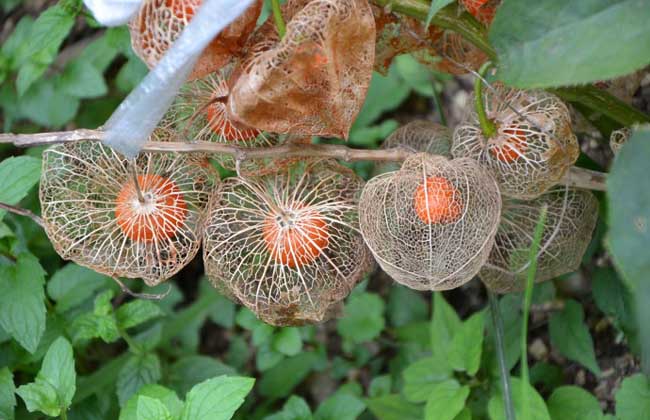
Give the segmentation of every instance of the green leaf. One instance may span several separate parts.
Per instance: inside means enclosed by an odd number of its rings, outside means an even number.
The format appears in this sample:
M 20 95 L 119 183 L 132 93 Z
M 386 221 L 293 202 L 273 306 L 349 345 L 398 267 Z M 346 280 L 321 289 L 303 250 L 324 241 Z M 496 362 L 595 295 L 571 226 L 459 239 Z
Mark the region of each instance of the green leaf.
M 294 356 L 301 352 L 302 346 L 302 340 L 298 328 L 292 327 L 285 327 L 276 332 L 273 337 L 272 345 L 275 350 L 287 356 Z
M 337 392 L 326 400 L 319 406 L 314 415 L 315 420 L 355 420 L 366 408 L 365 404 L 358 398 L 350 394 Z
M 381 375 L 373 378 L 369 385 L 368 390 L 368 395 L 372 398 L 379 397 L 390 394 L 392 386 L 392 379 L 390 375 Z
M 39 79 L 22 97 L 19 102 L 21 114 L 38 124 L 55 128 L 60 127 L 69 122 L 73 119 L 77 112 L 80 104 L 79 99 L 68 95 L 55 89 L 54 83 L 50 80 L 44 79 Z M 58 106 L 50 106 L 55 103 Z
M 567 300 L 564 308 L 561 312 L 555 313 L 550 317 L 549 324 L 549 332 L 552 345 L 561 353 L 566 357 L 583 365 L 593 372 L 596 375 L 600 375 L 601 372 L 596 360 L 592 338 L 587 327 L 584 323 L 584 316 L 582 306 L 577 302 L 573 300 Z
M 211 309 L 209 316 L 210 319 L 218 325 L 228 329 L 233 327 L 235 322 L 235 317 L 236 305 L 230 300 L 222 295 L 218 294 L 217 301 Z M 217 293 L 213 289 L 210 293 Z
M 279 352 L 272 347 L 269 343 L 265 343 L 257 349 L 256 356 L 256 367 L 261 373 L 275 366 L 282 361 L 285 357 L 285 355 Z
M 614 270 L 610 268 L 599 268 L 594 271 L 592 278 L 592 290 L 595 302 L 598 307 L 601 311 L 615 320 L 617 326 L 625 330 L 627 335 L 637 329 L 634 313 L 633 304 L 633 297 L 628 289 L 618 276 Z
M 456 380 L 448 380 L 435 385 L 431 391 L 431 393 L 427 400 L 425 407 L 425 420 L 453 420 L 462 410 L 465 405 L 465 402 L 470 392 L 469 386 L 460 386 Z
M 616 405 L 616 415 L 618 420 L 646 420 L 650 419 L 650 382 L 646 376 L 642 374 L 635 374 L 623 380 L 620 388 L 615 395 Z
M 268 397 L 274 397 L 278 398 L 285 397 L 290 394 L 295 387 L 304 380 L 314 367 L 314 365 L 318 359 L 317 355 L 312 352 L 304 352 L 295 356 L 285 359 L 265 373 L 259 383 L 258 390 L 261 395 Z
M 36 378 L 35 382 L 19 387 L 16 392 L 23 398 L 29 411 L 40 411 L 51 416 L 58 416 L 61 411 L 66 411 L 71 404 L 76 390 L 76 376 L 72 346 L 65 338 L 59 337 L 50 347 L 43 360 L 42 366 Z
M 485 312 L 474 313 L 470 318 L 463 322 L 461 327 L 454 335 L 451 345 L 451 352 L 449 355 L 449 362 L 454 369 L 460 371 L 464 371 L 471 376 L 475 375 L 480 365 L 483 343 L 485 319 Z
M 1 369 L 0 370 L 0 418 L 8 420 L 14 420 L 14 407 L 16 406 L 15 391 L 15 386 L 12 372 L 6 367 Z
M 504 326 L 504 341 L 506 365 L 510 371 L 519 360 L 521 353 L 520 349 L 522 316 L 521 311 L 521 296 L 514 294 L 509 294 L 499 298 L 499 306 Z M 486 324 L 487 334 L 484 343 L 484 352 L 489 371 L 494 377 L 499 378 L 499 368 L 496 353 L 493 323 L 489 322 Z
M 79 316 L 74 319 L 70 328 L 72 337 L 74 344 L 95 338 L 101 338 L 104 342 L 109 343 L 115 342 L 119 339 L 120 335 L 115 319 L 112 315 L 99 315 L 92 313 L 88 313 Z
M 422 96 L 433 97 L 435 93 L 433 79 L 431 71 L 418 61 L 411 55 L 406 54 L 395 57 L 395 66 L 402 78 L 408 86 Z
M 9 157 L 0 162 L 0 202 L 12 205 L 18 204 L 38 182 L 40 177 L 41 164 L 41 160 L 36 158 L 24 156 L 18 157 Z M 6 210 L 0 210 L 0 220 L 6 215 Z
M 406 401 L 399 394 L 392 394 L 376 398 L 372 398 L 365 401 L 370 412 L 377 417 L 378 420 L 423 420 L 423 407 Z
M 177 361 L 170 367 L 168 377 L 169 385 L 179 393 L 182 397 L 196 384 L 211 378 L 223 375 L 236 375 L 236 370 L 214 358 L 200 355 L 191 355 L 182 358 Z
M 121 92 L 127 93 L 134 89 L 142 80 L 148 72 L 148 69 L 140 59 L 136 57 L 128 60 L 127 63 L 122 66 L 115 79 L 116 85 Z
M 137 402 L 137 414 L 136 416 L 137 420 L 172 420 L 172 417 L 168 410 L 163 403 L 156 399 L 145 396 L 139 396 Z
M 436 385 L 449 379 L 452 375 L 452 370 L 445 359 L 441 359 L 436 357 L 429 357 L 420 360 L 408 366 L 403 372 L 404 385 L 403 392 L 407 400 L 413 402 L 423 402 L 427 400 Z
M 602 412 L 598 400 L 593 395 L 581 388 L 576 386 L 562 386 L 555 389 L 548 400 L 548 409 L 552 420 L 581 420 L 586 419 L 595 420 L 602 419 Z
M 118 324 L 120 328 L 125 329 L 131 328 L 163 315 L 163 313 L 159 306 L 150 300 L 143 300 L 139 299 L 123 305 L 117 309 L 115 313 Z
M 645 2 L 636 0 L 582 0 L 578 2 L 567 2 L 563 0 L 549 0 L 542 2 L 531 0 L 504 0 L 490 28 L 489 40 L 497 51 L 499 68 L 498 77 L 507 84 L 522 88 L 539 88 L 572 85 L 608 79 L 630 73 L 650 63 L 650 43 L 646 42 L 650 37 L 650 9 Z M 609 32 L 617 27 L 615 38 Z
M 528 384 L 525 384 L 528 397 L 528 412 L 532 416 L 528 420 L 551 420 L 547 407 L 543 399 L 535 389 Z M 488 413 L 491 420 L 506 420 L 504 403 L 499 386 L 499 391 L 491 397 L 488 403 Z M 517 419 L 523 419 L 523 411 L 522 406 L 524 403 L 524 397 L 522 393 L 522 381 L 518 378 L 511 377 L 511 385 L 512 397 Z
M 105 71 L 120 51 L 118 47 L 114 43 L 112 39 L 112 35 L 116 30 L 120 31 L 124 29 L 124 27 L 120 27 L 116 28 L 109 28 L 103 36 L 94 40 L 83 50 L 79 56 L 79 60 L 93 65 L 100 75 Z
M 282 411 L 273 415 L 267 417 L 263 420 L 313 420 L 312 414 L 309 405 L 300 397 L 293 395 L 287 400 L 283 406 Z
M 10 69 L 16 70 L 20 64 L 19 59 L 21 55 L 21 49 L 23 49 L 27 46 L 34 20 L 31 16 L 23 16 L 18 22 L 10 36 L 6 39 L 0 49 L 0 53 L 10 60 Z
M 208 380 L 197 385 L 188 393 L 187 398 L 183 412 L 180 418 L 182 420 L 227 420 L 231 418 L 234 413 L 242 404 L 246 396 L 251 390 L 255 382 L 254 378 L 220 376 L 220 377 Z
M 77 265 L 73 263 L 69 263 L 55 273 L 47 283 L 47 290 L 48 294 L 56 303 L 56 312 L 63 313 L 81 304 L 103 286 L 107 284 L 108 277 L 87 268 Z
M 452 3 L 455 0 L 432 0 L 431 3 L 425 23 L 425 28 L 429 28 L 431 21 L 437 12 L 446 6 Z
M 154 399 L 162 403 L 163 405 L 173 418 L 177 418 L 180 414 L 183 408 L 183 403 L 178 397 L 174 391 L 159 385 L 152 384 L 148 385 L 145 385 L 135 394 L 128 400 L 120 412 L 119 420 L 137 420 L 139 399 L 143 397 Z
M 133 394 L 137 393 L 142 386 L 155 383 L 159 381 L 161 377 L 161 370 L 160 361 L 157 355 L 152 353 L 132 354 L 120 370 L 116 381 L 117 390 L 117 394 L 120 406 L 124 406 L 126 402 Z
M 30 254 L 20 254 L 14 266 L 0 266 L 0 324 L 4 330 L 20 343 L 25 349 L 31 353 L 35 352 L 46 327 L 46 316 L 45 297 L 43 287 L 45 280 L 45 273 L 36 258 Z
M 399 76 L 395 69 L 391 68 L 387 76 L 383 76 L 378 73 L 373 73 L 371 83 L 367 93 L 365 102 L 354 123 L 352 130 L 368 126 L 380 117 L 385 112 L 395 109 L 406 99 L 410 92 L 409 88 L 403 80 Z
M 93 98 L 105 95 L 108 89 L 102 74 L 91 62 L 79 60 L 74 60 L 69 62 L 63 72 L 57 80 L 56 85 L 57 90 L 72 97 L 83 98 Z
M 396 284 L 390 289 L 387 306 L 387 316 L 391 325 L 395 327 L 400 327 L 414 322 L 427 320 L 428 305 L 422 294 L 406 287 Z
M 377 295 L 372 293 L 362 292 L 364 293 L 353 294 L 348 300 L 345 306 L 345 315 L 337 322 L 337 331 L 343 338 L 353 343 L 361 343 L 372 340 L 379 336 L 385 325 L 384 314 L 384 301 Z
M 452 344 L 453 338 L 457 331 L 459 331 L 462 325 L 461 321 L 453 308 L 446 301 L 440 292 L 434 293 L 433 314 L 431 324 L 431 346 L 433 355 L 439 360 L 446 360 L 450 353 L 453 349 Z

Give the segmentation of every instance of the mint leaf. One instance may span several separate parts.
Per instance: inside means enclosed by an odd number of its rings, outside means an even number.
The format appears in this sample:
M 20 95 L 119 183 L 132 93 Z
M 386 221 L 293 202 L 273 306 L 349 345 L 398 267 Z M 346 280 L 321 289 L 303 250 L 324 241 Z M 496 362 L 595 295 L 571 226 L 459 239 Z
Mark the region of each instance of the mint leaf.
M 277 351 L 288 356 L 295 356 L 302 350 L 302 340 L 298 328 L 292 327 L 286 327 L 284 328 L 280 328 L 274 335 L 272 341 L 272 347 Z
M 352 395 L 338 392 L 327 399 L 319 406 L 314 415 L 315 420 L 356 420 L 366 408 L 365 404 L 358 398 Z
M 449 362 L 454 369 L 460 371 L 464 371 L 471 376 L 475 375 L 480 365 L 483 343 L 485 320 L 485 312 L 474 313 L 470 318 L 463 322 L 461 327 L 456 331 L 451 344 L 451 351 L 449 355 Z
M 136 416 L 137 420 L 173 420 L 171 415 L 163 403 L 156 399 L 145 396 L 139 396 L 137 402 L 137 414 Z
M 41 164 L 41 160 L 33 157 L 24 156 L 18 157 L 10 157 L 0 162 L 0 202 L 12 205 L 18 204 L 38 182 L 40 177 Z M 6 214 L 6 210 L 0 210 L 0 221 Z
M 423 402 L 427 400 L 436 385 L 451 378 L 452 374 L 452 370 L 446 360 L 435 357 L 429 357 L 420 360 L 408 366 L 403 372 L 404 385 L 403 392 L 407 400 L 411 402 Z
M 635 374 L 623 380 L 620 388 L 615 395 L 616 405 L 616 415 L 618 420 L 636 420 L 647 419 L 650 412 L 650 382 L 646 376 L 642 374 Z
M 200 355 L 193 355 L 184 357 L 175 362 L 169 369 L 168 379 L 169 385 L 179 393 L 182 397 L 196 384 L 212 378 L 224 375 L 236 375 L 235 369 L 219 361 L 214 358 Z
M 309 405 L 300 397 L 293 395 L 285 402 L 281 412 L 268 416 L 263 420 L 313 420 L 312 414 Z
M 423 420 L 423 409 L 420 405 L 412 404 L 403 399 L 402 395 L 396 394 L 392 394 L 381 397 L 368 399 L 366 403 L 370 412 L 377 417 L 378 420 Z
M 72 97 L 83 98 L 93 98 L 102 96 L 106 94 L 108 89 L 101 72 L 90 62 L 77 59 L 69 62 L 63 72 L 56 80 L 56 86 L 57 90 Z
M 582 306 L 577 302 L 573 300 L 567 300 L 564 308 L 560 313 L 555 313 L 550 317 L 549 324 L 549 332 L 552 345 L 561 353 L 566 357 L 583 365 L 593 372 L 596 375 L 600 375 L 601 371 L 597 364 L 592 338 L 587 327 L 584 323 L 584 316 Z
M 252 389 L 255 380 L 253 378 L 220 376 L 201 383 L 192 388 L 187 397 L 183 412 L 180 418 L 182 420 L 227 420 L 231 418 L 236 410 L 243 404 L 245 398 Z
M 379 296 L 373 293 L 363 293 L 353 294 L 348 300 L 345 306 L 345 315 L 337 322 L 337 330 L 342 337 L 352 343 L 361 343 L 373 340 L 379 336 L 385 325 L 384 314 L 384 302 Z
M 574 386 L 562 386 L 555 389 L 548 400 L 548 410 L 553 420 L 580 420 L 584 419 L 597 420 L 603 418 L 602 411 L 596 397 L 580 387 Z
M 440 360 L 446 360 L 449 355 L 453 350 L 452 343 L 454 335 L 459 331 L 462 325 L 461 321 L 452 306 L 448 304 L 440 292 L 434 292 L 433 313 L 431 324 L 431 346 L 433 355 Z
M 427 400 L 425 408 L 425 420 L 453 420 L 462 410 L 465 405 L 465 401 L 469 395 L 470 390 L 468 386 L 460 386 L 457 381 L 452 379 L 435 385 L 431 390 L 431 393 Z
M 69 263 L 55 273 L 50 279 L 47 284 L 47 290 L 48 294 L 56 303 L 56 312 L 63 313 L 81 304 L 103 286 L 107 284 L 108 277 L 87 268 L 77 265 L 73 263 Z
M 118 325 L 122 329 L 126 329 L 134 327 L 164 314 L 158 305 L 151 301 L 139 299 L 125 304 L 118 308 L 115 313 Z
M 15 386 L 12 372 L 6 367 L 1 369 L 0 370 L 0 418 L 10 420 L 14 420 L 14 407 L 16 406 L 15 391 Z
M 28 351 L 34 353 L 45 330 L 46 322 L 46 316 L 45 297 L 43 287 L 45 280 L 45 273 L 36 258 L 30 254 L 20 254 L 14 266 L 0 266 L 0 326 Z
M 178 417 L 183 408 L 183 403 L 178 397 L 174 391 L 159 385 L 151 384 L 149 385 L 145 385 L 135 394 L 128 400 L 120 412 L 119 420 L 137 420 L 139 400 L 143 397 L 154 399 L 162 403 L 170 415 L 174 418 Z
M 155 383 L 159 381 L 162 375 L 161 370 L 160 361 L 157 355 L 152 353 L 145 353 L 131 355 L 119 372 L 116 384 L 117 386 L 117 394 L 120 406 L 124 405 L 132 395 L 139 391 L 142 386 Z

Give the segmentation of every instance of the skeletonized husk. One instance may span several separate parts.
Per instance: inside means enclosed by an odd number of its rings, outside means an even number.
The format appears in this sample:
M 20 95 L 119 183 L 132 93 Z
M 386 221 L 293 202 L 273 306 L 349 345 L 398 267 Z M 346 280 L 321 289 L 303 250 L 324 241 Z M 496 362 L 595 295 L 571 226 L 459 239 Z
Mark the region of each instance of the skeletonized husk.
M 133 176 L 127 159 L 100 143 L 89 141 L 63 144 L 51 147 L 44 152 L 43 169 L 40 186 L 40 199 L 46 232 L 58 255 L 111 277 L 141 278 L 150 286 L 161 283 L 182 269 L 198 252 L 208 198 L 219 177 L 207 162 L 188 155 L 143 153 L 137 159 L 137 176 L 168 180 L 164 185 L 151 182 L 151 190 L 143 189 L 143 194 L 155 197 L 156 209 L 151 217 L 140 219 L 132 215 L 118 223 L 118 198 L 127 185 L 135 189 Z M 127 208 L 133 208 L 127 201 Z M 126 229 L 121 226 L 132 226 Z
M 627 141 L 631 135 L 631 128 L 625 127 L 618 130 L 616 130 L 611 133 L 609 142 L 610 148 L 614 154 L 617 154 Z
M 204 242 L 204 260 L 207 274 L 214 285 L 252 310 L 261 320 L 274 325 L 298 325 L 324 321 L 371 267 L 371 257 L 358 230 L 358 202 L 362 181 L 351 171 L 332 161 L 308 160 L 296 163 L 273 174 L 260 177 L 232 178 L 225 180 L 221 189 L 211 201 Z
M 481 130 L 476 112 L 472 110 L 465 122 L 456 127 L 453 138 L 452 154 L 456 157 L 469 157 L 475 159 L 482 165 L 489 169 L 499 183 L 502 195 L 515 198 L 528 199 L 535 198 L 559 182 L 566 172 L 575 162 L 579 154 L 579 148 L 576 136 L 572 131 L 569 110 L 559 98 L 546 92 L 537 90 L 525 91 L 509 88 L 496 84 L 496 93 L 489 89 L 484 91 L 484 102 L 488 118 L 497 125 L 497 134 L 488 140 Z M 519 112 L 514 112 L 508 105 Z
M 425 154 L 418 154 L 406 160 L 399 171 L 386 173 L 370 180 L 364 188 L 360 203 L 360 226 L 365 240 L 382 269 L 396 281 L 411 288 L 421 290 L 444 290 L 456 288 L 470 280 L 484 264 L 493 245 L 501 210 L 501 199 L 497 183 L 488 172 L 471 159 L 448 160 L 444 157 Z M 422 216 L 417 200 L 418 192 L 424 190 L 425 195 L 433 196 L 438 192 L 427 187 L 430 179 L 443 179 L 455 188 L 448 210 L 453 217 L 449 220 L 427 222 Z M 434 210 L 425 205 L 424 210 L 432 214 Z
M 455 75 L 469 74 L 471 70 L 478 71 L 484 63 L 488 60 L 488 56 L 476 46 L 457 33 L 449 30 L 444 30 L 438 36 L 430 48 L 417 50 L 413 55 L 420 62 L 426 66 L 438 71 Z
M 239 77 L 232 90 L 227 106 L 233 118 L 253 127 L 270 132 L 325 136 L 346 138 L 351 125 L 362 106 L 371 77 L 374 58 L 375 27 L 371 9 L 366 0 L 312 0 L 301 8 L 303 2 L 290 1 L 284 8 L 285 19 L 289 20 L 284 38 L 279 42 L 276 31 L 268 24 L 263 25 L 253 39 Z
M 540 212 L 544 204 L 548 206 L 546 221 L 537 259 L 537 268 L 535 282 L 542 282 L 573 271 L 577 269 L 590 242 L 598 217 L 598 201 L 590 191 L 563 187 L 556 187 L 532 201 L 505 200 L 502 219 L 496 236 L 495 245 L 486 264 L 478 274 L 486 287 L 497 293 L 505 293 L 525 290 L 530 250 L 534 232 L 540 216 Z
M 198 10 L 202 2 L 201 0 L 145 0 L 142 5 L 138 14 L 129 24 L 133 49 L 138 56 L 146 63 L 149 68 L 153 68 L 176 40 Z M 215 71 L 230 62 L 232 58 L 239 55 L 249 36 L 254 31 L 264 0 L 257 0 L 246 12 L 232 23 L 213 40 L 204 51 L 188 79 L 200 78 Z

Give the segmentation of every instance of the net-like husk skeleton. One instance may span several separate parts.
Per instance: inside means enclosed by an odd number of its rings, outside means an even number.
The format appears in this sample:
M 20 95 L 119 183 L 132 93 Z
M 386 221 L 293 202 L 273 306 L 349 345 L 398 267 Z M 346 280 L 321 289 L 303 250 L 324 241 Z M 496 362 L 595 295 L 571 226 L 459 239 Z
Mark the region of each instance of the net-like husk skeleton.
M 502 0 L 460 0 L 459 4 L 477 19 L 481 23 L 488 27 L 491 23 Z
M 412 152 L 422 152 L 451 158 L 451 153 L 452 133 L 449 128 L 440 124 L 424 120 L 415 120 L 395 130 L 382 144 L 381 148 L 385 149 L 402 148 Z M 396 162 L 377 164 L 377 172 L 380 173 L 391 171 L 398 170 L 401 165 Z
M 614 154 L 617 154 L 627 141 L 631 135 L 631 128 L 625 127 L 618 130 L 616 130 L 611 133 L 609 142 L 610 148 Z
M 495 243 L 486 265 L 481 269 L 479 276 L 486 286 L 494 292 L 503 293 L 524 290 L 530 261 L 530 251 L 536 226 L 539 220 L 542 207 L 547 205 L 547 217 L 537 258 L 536 282 L 543 282 L 577 269 L 591 240 L 598 216 L 598 201 L 590 191 L 562 187 L 556 187 L 532 201 L 505 200 L 501 222 L 496 237 Z
M 150 68 L 154 67 L 179 36 L 201 6 L 202 0 L 144 0 L 139 12 L 129 24 L 133 50 Z M 204 51 L 193 69 L 190 79 L 202 77 L 217 70 L 231 61 L 232 57 L 239 55 L 249 36 L 254 29 L 263 4 L 263 0 L 257 0 L 246 12 L 232 23 L 213 40 Z
M 155 285 L 169 278 L 185 266 L 198 253 L 207 203 L 213 186 L 218 182 L 218 176 L 205 160 L 196 159 L 188 155 L 143 153 L 137 159 L 135 168 L 144 200 L 142 204 L 137 198 L 132 162 L 97 142 L 77 142 L 54 146 L 44 152 L 43 169 L 40 186 L 40 198 L 46 233 L 60 256 L 112 277 L 142 278 L 148 285 Z
M 466 120 L 454 130 L 452 153 L 455 157 L 471 157 L 490 170 L 499 182 L 502 194 L 511 197 L 525 199 L 535 198 L 557 183 L 576 160 L 579 154 L 579 148 L 576 136 L 572 131 L 569 111 L 565 104 L 554 95 L 541 91 L 523 91 L 496 85 L 494 93 L 491 88 L 485 90 L 483 100 L 488 118 L 496 125 L 497 133 L 490 138 L 486 138 L 481 129 L 476 112 L 472 110 Z
M 273 325 L 296 325 L 320 322 L 330 315 L 334 306 L 344 298 L 371 267 L 371 257 L 358 230 L 358 200 L 363 181 L 350 170 L 330 161 L 315 161 L 309 160 L 296 163 L 273 174 L 260 177 L 228 178 L 211 202 L 204 241 L 204 260 L 207 274 L 215 286 L 227 295 L 236 299 L 256 313 L 259 318 Z
M 367 244 L 383 270 L 399 283 L 418 290 L 445 290 L 457 287 L 470 280 L 486 261 L 494 241 L 501 209 L 501 199 L 497 183 L 486 170 L 471 159 L 448 160 L 444 157 L 425 154 L 418 154 L 406 160 L 399 171 L 386 173 L 370 180 L 364 188 L 360 203 L 360 227 Z
M 374 58 L 375 27 L 371 9 L 366 0 L 313 0 L 308 2 L 292 0 L 283 7 L 283 15 L 288 22 L 285 36 L 279 41 L 272 19 L 260 28 L 257 35 L 252 38 L 245 63 L 229 97 L 228 108 L 234 118 L 252 127 L 275 133 L 290 133 L 298 135 L 316 135 L 346 138 L 351 125 L 362 106 L 371 77 Z
M 418 61 L 428 67 L 438 71 L 455 75 L 461 75 L 469 73 L 472 71 L 478 71 L 482 65 L 488 58 L 486 54 L 473 44 L 459 34 L 449 30 L 445 30 L 440 32 L 429 48 L 421 49 L 414 52 L 413 55 Z

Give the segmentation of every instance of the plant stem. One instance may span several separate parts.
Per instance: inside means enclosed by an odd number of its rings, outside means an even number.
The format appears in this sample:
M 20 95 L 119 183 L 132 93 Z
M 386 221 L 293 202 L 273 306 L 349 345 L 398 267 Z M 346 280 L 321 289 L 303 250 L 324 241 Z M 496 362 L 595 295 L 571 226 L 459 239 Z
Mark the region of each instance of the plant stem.
M 67 420 L 67 409 L 68 408 L 64 407 L 62 409 L 61 407 L 60 418 L 62 420 Z
M 529 385 L 529 374 L 527 358 L 527 344 L 529 315 L 532 299 L 533 288 L 537 267 L 537 255 L 539 250 L 546 221 L 548 207 L 544 205 L 541 210 L 538 222 L 535 228 L 533 239 L 529 252 L 529 258 L 530 264 L 527 273 L 526 286 L 524 298 L 521 343 L 521 387 L 523 419 L 529 419 L 528 389 Z
M 500 373 L 500 378 L 502 389 L 506 419 L 509 420 L 516 420 L 511 393 L 511 388 L 510 384 L 509 371 L 506 365 L 505 355 L 504 334 L 504 328 L 498 303 L 498 300 L 495 294 L 489 290 L 487 290 L 488 297 L 494 330 L 497 357 Z
M 283 18 L 279 0 L 271 0 L 272 11 L 280 39 L 282 39 L 286 32 L 286 26 Z
M 497 131 L 497 128 L 494 122 L 488 118 L 485 108 L 483 94 L 483 80 L 486 73 L 491 64 L 490 61 L 484 64 L 479 72 L 479 77 L 476 77 L 474 84 L 474 97 L 475 106 L 481 129 L 485 138 L 489 139 L 496 135 Z
M 447 122 L 442 103 L 440 96 L 440 92 L 436 89 L 436 85 L 437 84 L 433 83 L 433 100 L 437 111 L 438 111 L 441 123 L 443 126 L 447 126 Z

